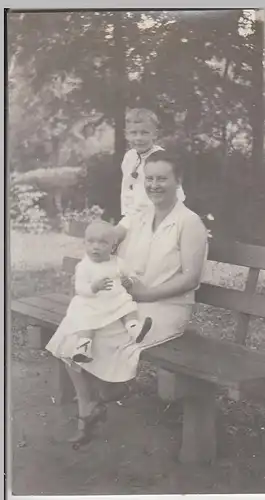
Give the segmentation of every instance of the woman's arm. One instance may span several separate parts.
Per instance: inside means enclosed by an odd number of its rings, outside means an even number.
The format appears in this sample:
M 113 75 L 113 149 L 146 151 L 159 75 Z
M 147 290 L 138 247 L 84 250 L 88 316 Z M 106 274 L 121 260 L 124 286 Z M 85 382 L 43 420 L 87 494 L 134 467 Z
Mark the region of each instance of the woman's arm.
M 124 226 L 122 222 L 120 223 L 118 223 L 115 227 L 115 243 L 117 247 L 125 238 L 127 233 L 127 228 L 126 230 L 125 224 Z
M 130 226 L 130 217 L 128 216 L 124 216 L 115 227 L 114 229 L 115 233 L 115 240 L 112 251 L 112 254 L 115 254 L 119 246 L 123 241 L 126 237 L 128 230 Z
M 136 301 L 151 302 L 158 300 L 165 299 L 184 294 L 195 289 L 199 286 L 207 249 L 207 235 L 206 228 L 198 217 L 193 217 L 184 225 L 181 236 L 180 248 L 182 268 L 182 272 L 178 274 L 166 282 L 153 288 L 147 288 L 139 282 L 133 285 L 132 292 L 133 297 Z

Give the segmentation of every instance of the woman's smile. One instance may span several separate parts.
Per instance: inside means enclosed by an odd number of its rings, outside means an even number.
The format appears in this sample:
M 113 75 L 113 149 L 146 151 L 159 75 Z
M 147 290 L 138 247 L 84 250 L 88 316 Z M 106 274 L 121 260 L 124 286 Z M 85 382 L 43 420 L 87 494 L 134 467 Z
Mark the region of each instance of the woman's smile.
M 147 190 L 147 192 L 150 196 L 151 197 L 161 197 L 162 194 L 163 196 L 164 192 L 163 190 L 149 190 L 151 189 Z
M 169 207 L 176 200 L 176 196 L 177 182 L 173 172 L 172 167 L 168 162 L 161 160 L 162 161 L 150 162 L 146 163 L 145 168 L 145 189 L 148 196 L 154 203 L 154 204 L 158 203 L 169 204 Z

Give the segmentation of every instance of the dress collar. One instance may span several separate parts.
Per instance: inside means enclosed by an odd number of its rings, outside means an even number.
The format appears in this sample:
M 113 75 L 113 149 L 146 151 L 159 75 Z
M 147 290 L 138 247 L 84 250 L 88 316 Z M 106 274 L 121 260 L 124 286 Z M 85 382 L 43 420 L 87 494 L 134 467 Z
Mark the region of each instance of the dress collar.
M 162 221 L 157 228 L 155 232 L 159 230 L 161 228 L 175 225 L 177 222 L 179 212 L 183 209 L 184 205 L 183 201 L 178 200 L 177 201 L 174 207 Z M 148 220 L 151 224 L 152 225 L 155 215 L 155 210 L 154 206 L 150 207 L 150 208 Z

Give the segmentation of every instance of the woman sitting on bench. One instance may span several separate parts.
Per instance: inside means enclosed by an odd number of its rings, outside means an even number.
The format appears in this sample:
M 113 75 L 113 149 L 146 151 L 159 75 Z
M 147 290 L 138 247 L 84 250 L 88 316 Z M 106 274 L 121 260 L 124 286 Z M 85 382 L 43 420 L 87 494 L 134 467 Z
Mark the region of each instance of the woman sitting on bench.
M 93 342 L 93 360 L 89 363 L 80 363 L 74 362 L 70 365 L 65 365 L 76 391 L 78 405 L 79 419 L 78 431 L 70 441 L 75 448 L 92 440 L 92 432 L 96 423 L 106 418 L 106 402 L 111 399 L 110 394 L 111 390 L 120 388 L 120 383 L 135 379 L 139 358 L 142 350 L 162 343 L 182 335 L 190 319 L 195 298 L 195 290 L 199 287 L 203 268 L 207 253 L 207 232 L 198 215 L 187 208 L 177 197 L 177 187 L 181 185 L 182 173 L 179 159 L 163 150 L 155 152 L 148 157 L 145 167 L 145 190 L 153 205 L 136 214 L 124 217 L 116 227 L 119 241 L 118 255 L 134 269 L 140 280 L 133 282 L 129 292 L 137 303 L 140 320 L 151 316 L 153 324 L 143 341 L 139 344 L 129 338 L 123 323 L 119 320 L 98 330 Z M 46 348 L 52 352 L 48 344 Z

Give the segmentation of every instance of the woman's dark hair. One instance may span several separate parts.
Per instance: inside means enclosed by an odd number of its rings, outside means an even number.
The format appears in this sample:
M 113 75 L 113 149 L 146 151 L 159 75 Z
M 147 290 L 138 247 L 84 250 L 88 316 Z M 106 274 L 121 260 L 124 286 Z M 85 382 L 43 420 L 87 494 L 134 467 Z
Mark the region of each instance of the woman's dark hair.
M 146 160 L 146 164 L 152 162 L 156 162 L 163 161 L 170 164 L 172 167 L 173 172 L 176 179 L 177 180 L 182 180 L 183 176 L 183 168 L 181 159 L 179 154 L 178 153 L 167 150 L 158 150 L 150 154 Z

